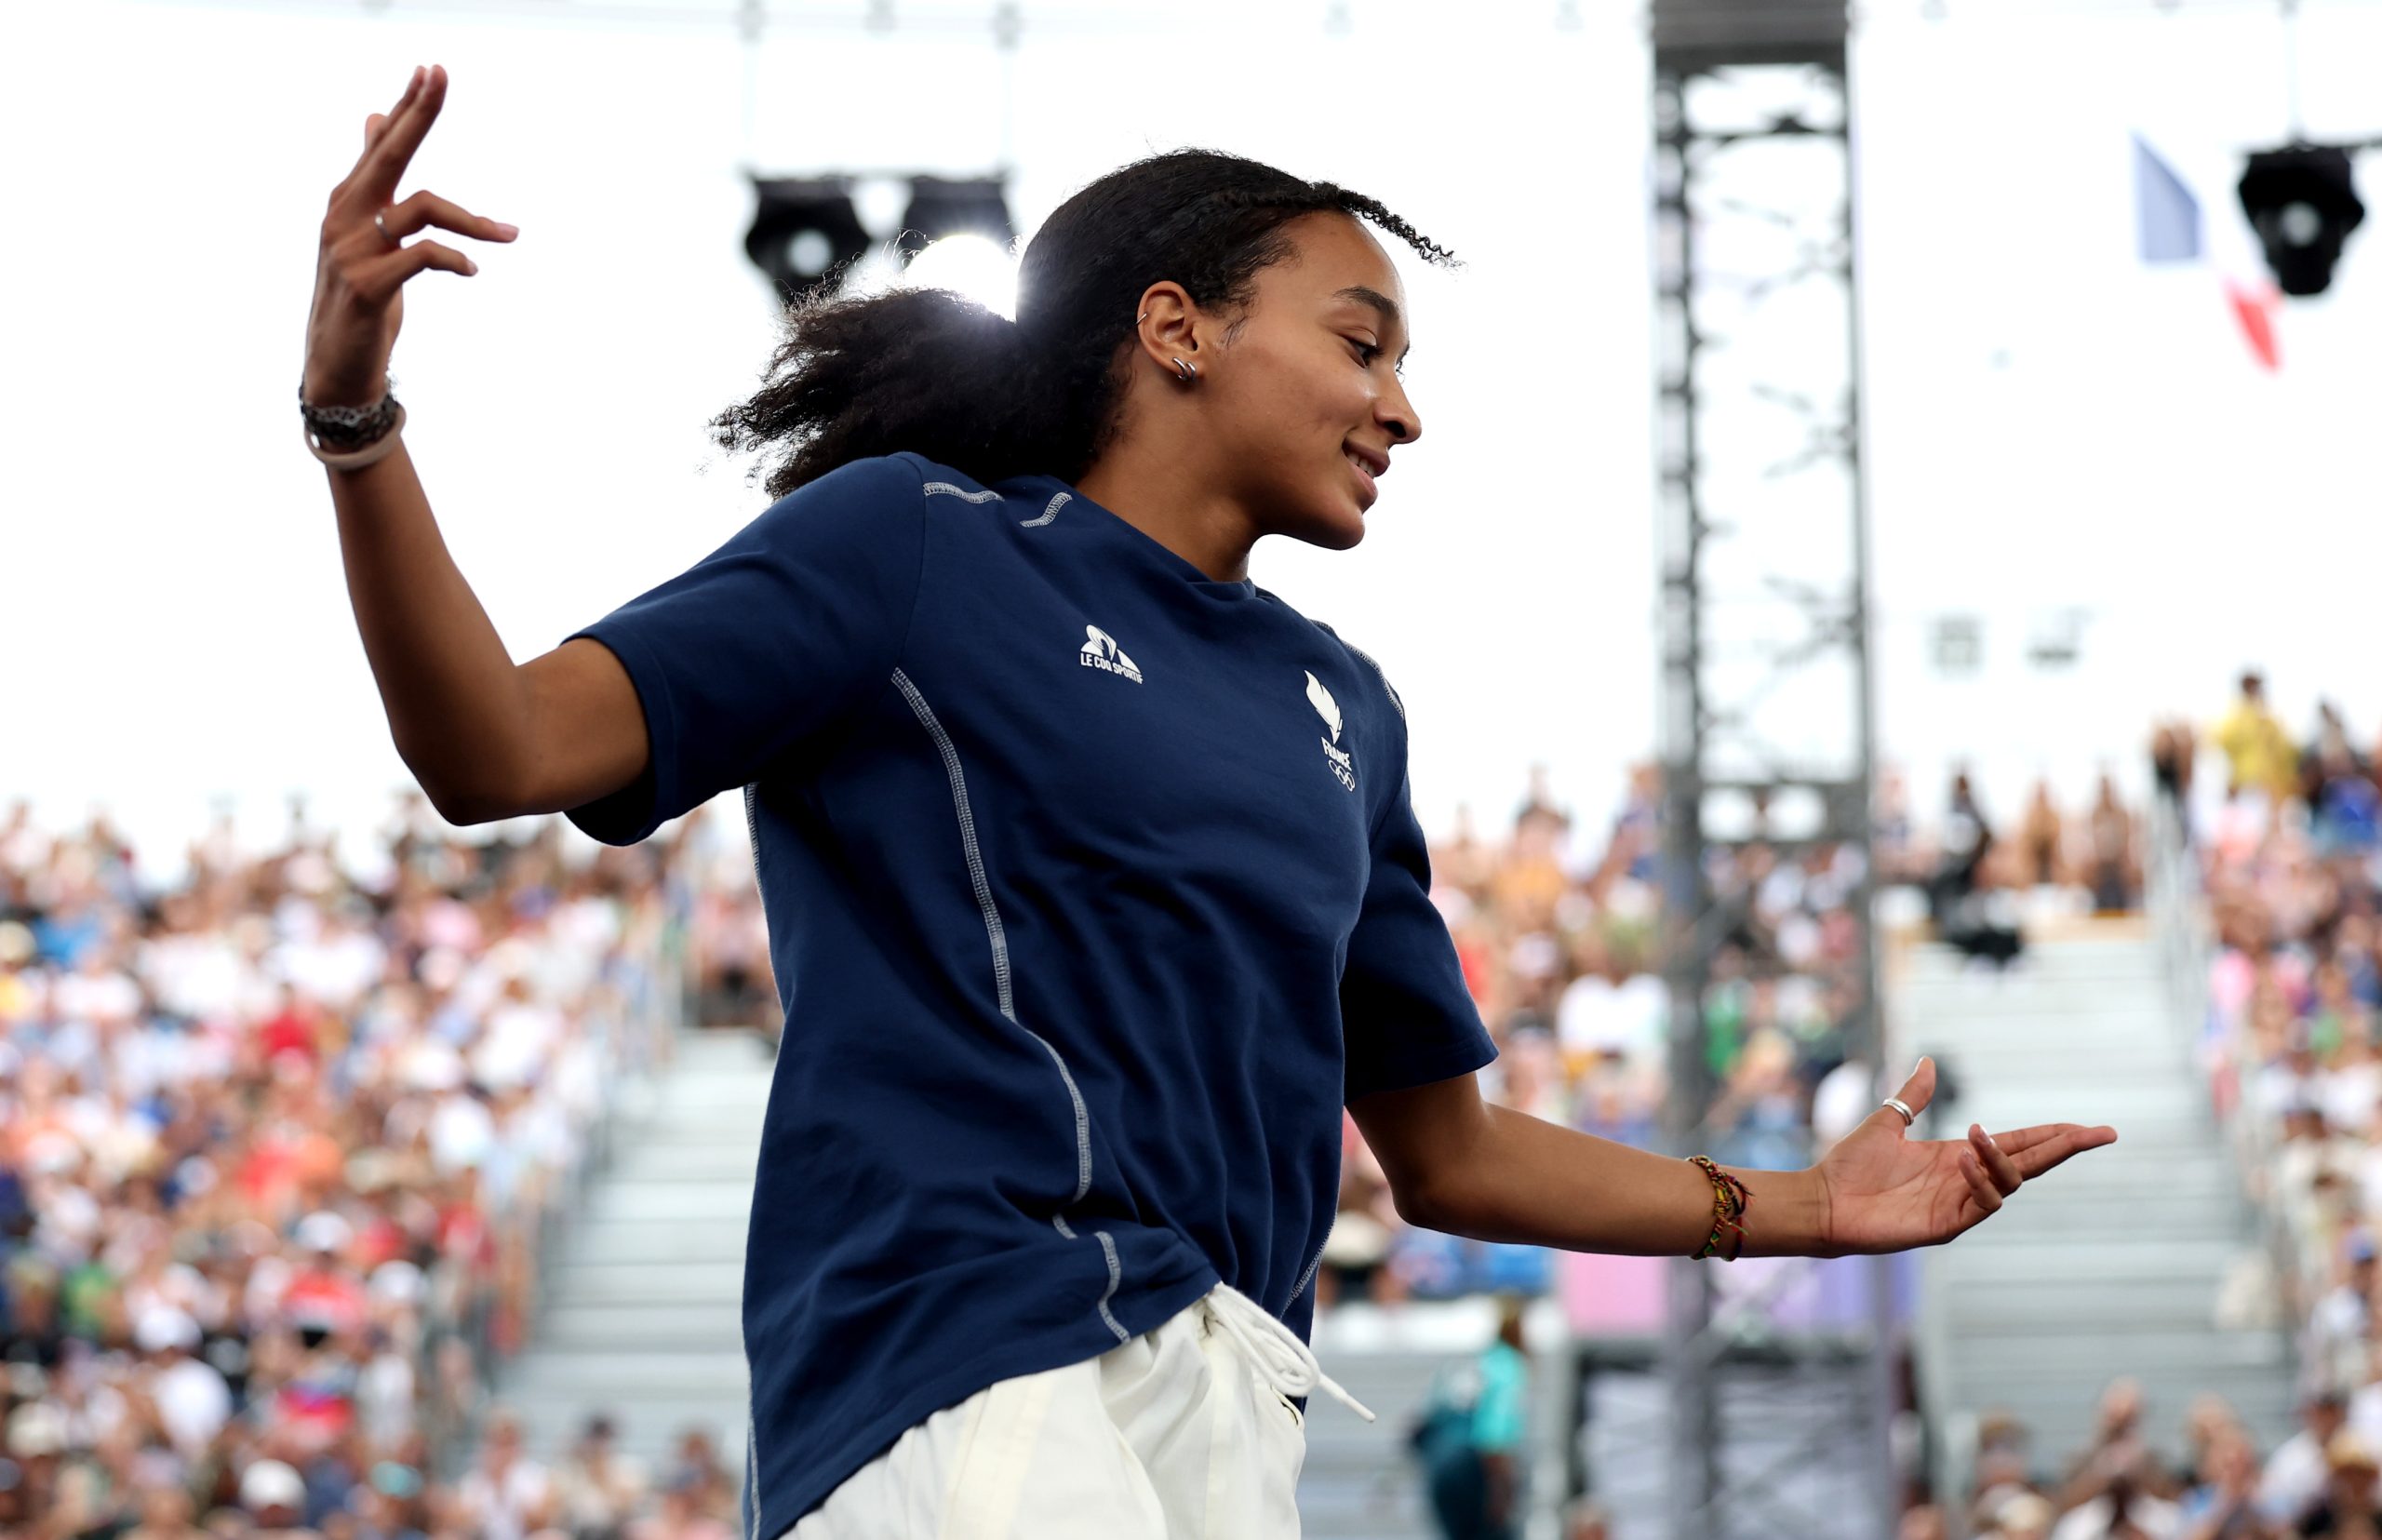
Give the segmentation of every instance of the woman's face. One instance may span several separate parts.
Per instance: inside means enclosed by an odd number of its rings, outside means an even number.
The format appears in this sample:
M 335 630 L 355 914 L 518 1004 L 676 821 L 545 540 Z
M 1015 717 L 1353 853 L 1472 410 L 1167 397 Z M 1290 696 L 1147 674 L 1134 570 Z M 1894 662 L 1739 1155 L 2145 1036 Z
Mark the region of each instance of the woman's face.
M 1213 353 L 1196 360 L 1204 378 L 1186 390 L 1214 387 L 1207 426 L 1216 434 L 1237 500 L 1252 514 L 1259 529 L 1335 550 L 1357 544 L 1394 446 L 1413 443 L 1422 426 L 1397 371 L 1408 345 L 1408 303 L 1398 275 L 1384 250 L 1352 216 L 1330 212 L 1304 216 L 1284 226 L 1294 253 L 1255 275 L 1251 301 Z

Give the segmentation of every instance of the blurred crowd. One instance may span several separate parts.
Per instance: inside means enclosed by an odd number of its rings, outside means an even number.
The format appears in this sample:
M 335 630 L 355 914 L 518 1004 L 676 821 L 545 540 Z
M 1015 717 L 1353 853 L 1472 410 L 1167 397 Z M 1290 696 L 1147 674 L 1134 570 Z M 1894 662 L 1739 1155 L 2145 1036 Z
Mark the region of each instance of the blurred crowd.
M 561 1448 L 532 1452 L 494 1386 L 535 1322 L 539 1262 L 604 1144 L 612 1089 L 659 1065 L 680 1022 L 778 1023 L 757 895 L 740 842 L 699 814 L 639 847 L 566 856 L 561 821 L 471 844 L 408 795 L 384 830 L 385 878 L 359 878 L 297 807 L 277 852 L 241 858 L 223 821 L 188 849 L 185 879 L 159 887 L 103 815 L 53 836 L 13 806 L 0 841 L 0 1538 L 169 1540 L 298 1531 L 339 1540 L 727 1540 L 737 1485 L 710 1428 L 689 1427 L 655 1469 L 622 1453 L 602 1408 Z M 2169 1467 L 2145 1446 L 2138 1388 L 2111 1386 L 2093 1446 L 2040 1467 L 2009 1418 L 1984 1420 L 1972 1491 L 1905 1515 L 1905 1540 L 1959 1532 L 2011 1540 L 2285 1540 L 2375 1533 L 2382 1390 L 2375 1312 L 2382 1187 L 2375 1014 L 2382 1006 L 2382 803 L 2373 767 L 2329 704 L 2304 739 L 2276 720 L 2255 676 L 2214 724 L 2161 723 L 2150 753 L 2159 800 L 2188 838 L 2216 937 L 2202 1056 L 2215 1101 L 2273 1125 L 2258 1187 L 2311 1262 L 2286 1283 L 2310 1369 L 2298 1433 L 2266 1451 L 2211 1397 L 2189 1409 L 2186 1459 Z M 1669 1076 L 1671 1002 L 1658 970 L 1660 771 L 1640 764 L 1611 818 L 1584 829 L 1538 778 L 1492 838 L 1465 817 L 1433 849 L 1434 892 L 1501 1059 L 1483 1077 L 1494 1100 L 1600 1136 L 1650 1145 Z M 1871 1106 L 1867 1068 L 1846 1063 L 1844 1026 L 1861 1001 L 1856 847 L 1769 837 L 1770 808 L 1755 798 L 1751 837 L 1707 851 L 1720 944 L 1702 1011 L 1716 1159 L 1761 1170 L 1805 1166 Z M 2017 956 L 2017 911 L 2123 915 L 2141 907 L 2149 830 L 2104 777 L 2091 803 L 2067 811 L 2041 786 L 2014 823 L 1991 822 L 1966 775 L 1956 775 L 1927 834 L 1893 770 L 1880 782 L 1871 843 L 1885 906 L 1995 967 Z M 1350 1120 L 1340 1212 L 1317 1284 L 1323 1303 L 1546 1291 L 1550 1254 L 1411 1230 Z M 2201 761 L 2224 766 L 2224 797 L 2190 795 Z
M 2037 1460 L 2026 1425 L 2002 1413 L 1980 1419 L 1972 1481 L 1959 1506 L 1964 1527 L 1952 1529 L 1953 1513 L 1934 1503 L 1906 1511 L 1897 1540 L 1948 1540 L 1956 1533 L 1995 1540 L 2338 1540 L 2375 1536 L 2376 1446 L 2347 1426 L 2346 1399 L 2334 1390 L 2312 1389 L 2300 1405 L 2301 1426 L 2268 1453 L 2221 1396 L 2201 1394 L 2185 1410 L 2181 1455 L 2163 1457 L 2146 1438 L 2147 1403 L 2139 1382 L 2124 1377 L 2104 1392 L 2094 1433 L 2083 1446 L 2045 1466 Z
M 707 951 L 735 959 L 737 904 L 685 891 L 669 840 L 567 861 L 556 820 L 518 839 L 466 843 L 408 793 L 386 827 L 382 880 L 367 885 L 293 802 L 288 837 L 262 859 L 238 854 L 228 816 L 189 847 L 183 878 L 161 886 L 102 813 L 65 833 L 38 829 L 21 800 L 0 821 L 0 1535 L 12 1540 L 163 1540 L 298 1532 L 341 1540 L 522 1540 L 530 1533 L 648 1540 L 724 1536 L 735 1512 L 735 1482 L 703 1429 L 689 1430 L 671 1466 L 649 1474 L 614 1457 L 601 1420 L 550 1466 L 529 1459 L 490 1386 L 534 1323 L 540 1260 L 606 1132 L 612 1091 L 656 1065 L 689 1005 L 688 922 L 708 916 Z

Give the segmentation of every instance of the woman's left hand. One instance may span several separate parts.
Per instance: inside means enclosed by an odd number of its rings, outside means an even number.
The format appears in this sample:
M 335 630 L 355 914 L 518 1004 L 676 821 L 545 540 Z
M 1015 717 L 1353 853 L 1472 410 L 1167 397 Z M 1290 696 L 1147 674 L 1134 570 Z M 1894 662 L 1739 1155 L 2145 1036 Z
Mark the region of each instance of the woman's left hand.
M 1989 1136 L 1976 1124 L 1962 1140 L 1913 1141 L 1899 1113 L 1882 1104 L 1865 1121 L 1830 1149 L 1816 1167 L 1822 1199 L 1821 1244 L 1816 1255 L 1880 1254 L 1948 1242 L 1998 1211 L 2025 1180 L 2041 1175 L 2078 1152 L 2114 1143 L 2118 1132 L 2108 1125 L 2044 1124 Z M 1936 1077 L 1932 1058 L 1924 1058 L 1897 1095 L 1917 1116 L 1932 1100 Z

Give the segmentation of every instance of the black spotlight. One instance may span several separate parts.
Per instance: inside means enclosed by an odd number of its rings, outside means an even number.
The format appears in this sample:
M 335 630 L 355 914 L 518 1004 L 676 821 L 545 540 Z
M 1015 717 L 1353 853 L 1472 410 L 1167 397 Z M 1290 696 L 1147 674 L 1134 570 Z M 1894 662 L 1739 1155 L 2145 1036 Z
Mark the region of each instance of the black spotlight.
M 2239 198 L 2283 293 L 2301 298 L 2325 290 L 2348 237 L 2362 221 L 2364 209 L 2354 190 L 2349 153 L 2341 147 L 2302 144 L 2253 154 L 2238 186 Z
M 936 239 L 961 234 L 981 234 L 1006 248 L 1015 237 L 999 179 L 955 180 L 918 175 L 911 180 L 912 194 L 896 246 L 903 262 Z
M 783 301 L 789 303 L 864 254 L 872 243 L 852 208 L 849 179 L 755 179 L 757 208 L 743 243 L 750 260 L 771 279 Z

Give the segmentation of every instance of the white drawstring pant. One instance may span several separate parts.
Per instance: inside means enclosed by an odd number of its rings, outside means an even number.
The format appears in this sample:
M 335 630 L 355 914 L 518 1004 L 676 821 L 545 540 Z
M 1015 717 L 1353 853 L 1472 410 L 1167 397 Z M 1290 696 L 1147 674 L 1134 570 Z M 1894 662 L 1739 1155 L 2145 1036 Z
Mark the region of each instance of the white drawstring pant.
M 1372 1415 L 1321 1373 L 1312 1353 L 1287 1326 L 1229 1285 L 1221 1285 L 1168 1321 L 1091 1359 L 997 1383 L 913 1426 L 793 1527 L 787 1540 L 1294 1540 L 1300 1532 L 1294 1492 L 1305 1448 L 1303 1417 L 1290 1399 L 1322 1387 L 1371 1421 Z

